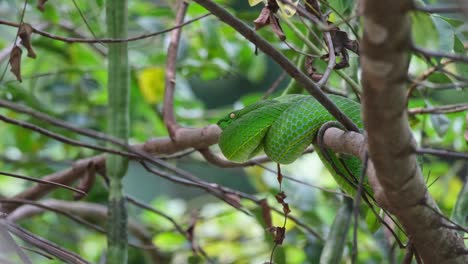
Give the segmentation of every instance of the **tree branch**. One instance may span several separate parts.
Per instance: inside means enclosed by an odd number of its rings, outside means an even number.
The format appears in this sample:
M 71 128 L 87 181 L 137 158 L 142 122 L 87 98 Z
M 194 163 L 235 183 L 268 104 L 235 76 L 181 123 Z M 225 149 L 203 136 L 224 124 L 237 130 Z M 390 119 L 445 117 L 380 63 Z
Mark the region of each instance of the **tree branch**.
M 454 230 L 442 226 L 448 222 L 427 207 L 437 208 L 435 201 L 429 195 L 414 153 L 415 145 L 408 123 L 408 118 L 406 108 L 406 96 L 405 81 L 407 77 L 409 58 L 408 52 L 411 48 L 410 21 L 407 13 L 413 5 L 411 0 L 400 0 L 385 4 L 376 1 L 364 0 L 363 4 L 364 16 L 364 35 L 362 40 L 363 52 L 361 56 L 362 70 L 362 81 L 364 90 L 363 103 L 363 114 L 365 127 L 368 137 L 369 154 L 376 172 L 376 177 L 382 188 L 381 192 L 388 203 L 386 209 L 395 214 L 413 241 L 415 249 L 427 263 L 468 263 L 468 256 L 460 253 L 464 250 L 463 241 Z
M 32 27 L 34 33 L 52 39 L 69 43 L 117 43 L 130 42 L 140 40 L 157 36 L 171 31 L 180 28 L 204 18 L 211 14 L 205 14 L 200 16 L 193 19 L 187 21 L 181 24 L 164 30 L 147 34 L 144 34 L 133 37 L 121 39 L 115 38 L 102 38 L 98 39 L 78 38 L 58 36 L 42 30 L 38 28 Z M 4 20 L 0 20 L 0 25 L 5 25 L 13 27 L 19 27 L 20 24 Z
M 167 55 L 167 59 L 165 71 L 165 88 L 163 110 L 163 119 L 166 126 L 168 130 L 170 137 L 175 141 L 177 141 L 176 132 L 180 126 L 177 124 L 174 113 L 174 96 L 176 81 L 176 64 L 177 54 L 181 33 L 181 28 L 179 28 L 173 31 L 172 31 L 169 45 Z M 178 25 L 182 23 L 184 19 L 188 4 L 185 0 L 182 0 L 178 9 L 176 17 L 176 24 Z
M 196 2 L 204 7 L 221 20 L 232 27 L 266 54 L 272 58 L 277 63 L 293 78 L 305 88 L 310 94 L 316 98 L 318 102 L 324 106 L 330 113 L 332 115 L 350 131 L 359 131 L 356 125 L 345 115 L 339 110 L 336 106 L 320 89 L 321 88 L 302 72 L 286 57 L 263 38 L 256 33 L 244 23 L 232 15 L 224 9 L 210 0 L 194 0 Z

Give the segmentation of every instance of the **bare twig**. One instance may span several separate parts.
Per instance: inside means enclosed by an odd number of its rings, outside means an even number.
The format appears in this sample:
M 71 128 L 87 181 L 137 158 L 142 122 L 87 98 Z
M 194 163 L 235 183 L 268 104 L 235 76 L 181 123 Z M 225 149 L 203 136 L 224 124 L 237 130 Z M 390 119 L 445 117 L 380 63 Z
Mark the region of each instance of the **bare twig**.
M 35 178 L 17 174 L 15 173 L 4 172 L 0 172 L 0 175 L 3 175 L 16 178 L 22 179 L 30 181 L 39 183 L 52 185 L 70 190 L 77 193 L 83 195 L 84 197 L 87 193 L 75 188 L 63 184 L 50 181 L 46 180 L 43 180 Z
M 422 108 L 413 108 L 408 110 L 408 114 L 412 115 L 419 114 L 443 114 L 461 112 L 468 110 L 468 104 L 454 104 L 452 105 L 447 105 L 434 107 Z
M 273 92 L 275 92 L 279 85 L 284 79 L 286 75 L 286 72 L 283 71 L 276 79 L 264 94 L 262 97 L 262 99 L 265 99 L 269 97 Z
M 111 149 L 104 147 L 85 143 L 72 139 L 66 137 L 50 131 L 41 127 L 28 123 L 24 121 L 17 120 L 7 117 L 3 115 L 0 115 L 0 120 L 5 122 L 25 128 L 31 130 L 35 131 L 46 136 L 62 142 L 71 145 L 75 146 L 88 148 L 109 153 L 120 155 L 132 158 L 139 158 L 133 154 L 126 152 L 118 150 Z
M 332 115 L 350 131 L 359 131 L 358 127 L 345 115 L 339 110 L 333 102 L 321 91 L 320 87 L 312 81 L 305 74 L 295 67 L 295 66 L 291 61 L 275 48 L 267 41 L 261 37 L 241 21 L 232 15 L 224 9 L 210 0 L 194 0 L 207 9 L 227 24 L 234 28 L 247 39 L 256 45 L 261 50 L 268 55 L 280 65 L 289 75 L 295 79 L 307 89 L 309 93 L 315 97 L 319 103 L 323 105 Z
M 41 35 L 48 38 L 69 43 L 114 43 L 129 42 L 157 36 L 171 31 L 180 28 L 197 21 L 210 15 L 209 13 L 203 15 L 187 21 L 182 24 L 160 31 L 147 34 L 144 34 L 137 36 L 124 39 L 113 39 L 109 38 L 93 39 L 80 38 L 64 37 L 55 35 L 39 29 L 33 27 L 33 33 Z M 18 27 L 21 25 L 16 23 L 3 20 L 0 20 L 0 24 L 6 25 L 14 27 Z
M 443 62 L 439 65 L 434 66 L 430 68 L 425 71 L 418 77 L 413 82 L 409 87 L 408 89 L 407 96 L 407 103 L 409 102 L 409 98 L 411 97 L 413 90 L 417 88 L 418 84 L 424 80 L 425 80 L 435 72 L 442 68 L 454 62 L 455 61 L 449 60 Z
M 176 136 L 176 131 L 179 127 L 176 121 L 174 113 L 174 93 L 176 81 L 176 64 L 177 54 L 181 33 L 181 27 L 171 32 L 171 36 L 167 54 L 167 59 L 165 73 L 165 88 L 163 110 L 163 119 L 166 126 L 168 130 L 170 137 L 175 141 L 177 141 Z M 182 0 L 178 9 L 176 17 L 176 26 L 182 23 L 184 19 L 188 4 L 185 0 Z
M 259 166 L 277 176 L 277 171 L 271 169 L 266 166 L 262 165 L 262 163 L 271 162 L 271 161 L 267 156 L 263 156 L 255 158 L 243 163 L 235 163 L 221 158 L 213 153 L 208 149 L 203 149 L 198 151 L 202 154 L 206 161 L 217 166 L 225 168 L 240 167 Z M 302 181 L 282 173 L 284 179 L 287 179 L 294 182 L 329 193 L 342 196 L 347 196 L 346 194 L 332 190 L 328 189 Z M 309 147 L 303 154 L 311 153 L 314 149 Z
M 464 63 L 468 63 L 468 57 L 460 54 L 447 53 L 436 51 L 431 50 L 421 47 L 417 46 L 413 44 L 410 48 L 415 52 L 419 53 L 427 57 L 446 58 L 455 61 L 459 61 Z
M 12 233 L 23 240 L 32 245 L 60 259 L 72 264 L 90 264 L 78 255 L 72 252 L 66 250 L 60 247 L 55 244 L 29 232 L 22 228 L 9 221 L 0 218 L 0 224 L 4 226 Z
M 418 154 L 427 154 L 442 157 L 446 157 L 461 159 L 467 159 L 468 161 L 468 154 L 454 151 L 442 149 L 426 148 L 419 148 L 414 151 Z
M 84 219 L 89 219 L 90 221 L 97 222 L 104 225 L 107 218 L 107 209 L 105 206 L 93 203 L 83 202 L 73 202 L 50 199 L 39 202 L 17 199 L 0 199 L 0 203 L 11 203 L 28 204 L 28 206 L 24 206 L 7 217 L 7 220 L 14 221 L 18 221 L 24 218 L 29 218 L 35 215 L 42 213 L 46 210 L 52 211 L 69 218 L 78 223 L 94 230 L 100 233 L 106 233 L 105 229 Z M 128 243 L 133 247 L 149 251 L 153 258 L 160 260 L 162 257 L 161 253 L 157 247 L 153 243 L 148 230 L 136 221 L 131 220 L 129 223 L 129 230 L 141 243 Z
M 447 4 L 434 6 L 422 5 L 416 5 L 414 8 L 415 10 L 427 13 L 458 13 L 463 12 L 463 7 L 468 9 L 468 4 L 465 3 L 464 5 L 459 5 Z

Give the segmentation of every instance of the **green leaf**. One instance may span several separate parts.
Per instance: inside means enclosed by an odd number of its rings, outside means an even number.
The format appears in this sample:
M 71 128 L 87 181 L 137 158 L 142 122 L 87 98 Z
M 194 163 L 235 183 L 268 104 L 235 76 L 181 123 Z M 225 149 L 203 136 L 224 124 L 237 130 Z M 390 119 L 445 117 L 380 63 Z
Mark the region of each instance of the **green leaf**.
M 337 213 L 334 220 L 327 238 L 323 249 L 320 258 L 320 264 L 327 264 L 340 263 L 346 243 L 347 235 L 350 225 L 352 216 L 353 208 L 351 198 L 343 204 Z
M 247 75 L 248 79 L 253 82 L 258 82 L 262 80 L 264 78 L 267 68 L 266 58 L 265 55 L 260 55 L 256 56 L 251 59 L 252 64 L 251 62 Z
M 54 5 L 52 4 L 48 4 L 44 5 L 44 12 L 42 12 L 43 16 L 44 19 L 54 24 L 58 24 L 60 19 L 60 17 Z
M 450 126 L 450 120 L 446 115 L 442 114 L 435 114 L 430 116 L 431 121 L 434 128 L 439 137 L 443 137 L 447 132 Z
M 465 182 L 463 189 L 460 192 L 458 196 L 456 204 L 452 212 L 451 218 L 457 223 L 463 226 L 467 226 L 468 224 L 468 182 Z
M 431 17 L 439 36 L 439 45 L 438 50 L 445 52 L 451 52 L 453 51 L 454 43 L 454 32 L 452 27 L 448 22 L 441 18 L 437 16 L 431 16 Z
M 459 39 L 457 35 L 455 35 L 454 42 L 454 51 L 457 53 L 464 55 L 466 55 L 466 53 L 463 42 Z M 463 76 L 464 74 L 468 73 L 468 63 L 456 63 L 456 69 L 458 74 Z
M 418 12 L 412 14 L 412 34 L 414 43 L 421 46 L 428 47 L 435 47 L 436 43 L 438 43 L 438 33 L 433 21 L 431 18 L 431 16 L 425 13 Z
M 427 80 L 434 83 L 440 84 L 451 83 L 452 81 L 446 74 L 437 72 L 430 75 Z
M 254 6 L 262 2 L 264 0 L 248 0 L 250 6 Z
M 378 218 L 370 208 L 367 208 L 366 217 L 365 216 L 366 223 L 368 228 L 371 233 L 375 233 L 379 228 L 381 225 L 381 224 Z M 380 210 L 377 207 L 376 211 Z

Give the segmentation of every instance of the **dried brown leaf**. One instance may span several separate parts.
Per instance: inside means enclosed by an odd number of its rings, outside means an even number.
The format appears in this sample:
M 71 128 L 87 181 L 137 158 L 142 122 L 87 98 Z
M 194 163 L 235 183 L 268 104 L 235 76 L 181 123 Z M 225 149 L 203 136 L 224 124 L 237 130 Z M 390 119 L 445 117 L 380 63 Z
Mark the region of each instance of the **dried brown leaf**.
M 285 41 L 286 37 L 282 29 L 278 19 L 275 15 L 277 12 L 279 8 L 276 2 L 277 1 L 269 1 L 267 5 L 262 9 L 258 17 L 253 21 L 255 26 L 256 31 L 266 26 L 270 25 L 274 33 L 278 36 L 280 40 Z
M 21 40 L 21 44 L 26 48 L 28 52 L 27 56 L 31 58 L 36 58 L 36 54 L 33 49 L 32 46 L 31 40 L 31 36 L 33 32 L 33 29 L 31 25 L 27 23 L 22 23 L 19 29 L 19 36 Z
M 10 70 L 16 77 L 19 82 L 22 82 L 21 73 L 21 60 L 22 50 L 20 47 L 16 46 L 14 46 L 10 54 L 9 63 L 11 68 Z
M 276 227 L 275 238 L 274 240 L 275 244 L 280 245 L 282 245 L 283 242 L 285 237 L 285 231 L 286 231 L 285 227 Z
M 283 31 L 279 22 L 278 18 L 271 14 L 270 17 L 270 21 L 272 28 L 273 32 L 277 35 L 280 40 L 284 41 L 286 38 L 286 37 Z
M 277 163 L 277 180 L 280 186 L 281 186 L 282 182 L 283 176 L 281 172 L 281 168 L 279 163 Z
M 45 8 L 45 2 L 46 4 L 47 0 L 38 0 L 37 8 L 42 12 L 44 12 Z
M 262 199 L 259 204 L 262 210 L 262 217 L 264 221 L 267 228 L 268 229 L 272 227 L 271 209 L 268 204 L 267 200 L 266 199 Z
M 275 197 L 278 202 L 278 203 L 283 204 L 284 202 L 285 204 L 284 199 L 287 197 L 285 193 L 284 192 L 284 191 L 281 192 L 275 195 Z

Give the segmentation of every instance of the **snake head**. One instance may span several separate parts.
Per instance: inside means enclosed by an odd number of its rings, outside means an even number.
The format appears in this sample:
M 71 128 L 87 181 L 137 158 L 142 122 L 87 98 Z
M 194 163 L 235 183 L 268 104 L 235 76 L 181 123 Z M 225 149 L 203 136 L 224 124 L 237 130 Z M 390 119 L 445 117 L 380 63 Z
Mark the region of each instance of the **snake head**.
M 265 100 L 249 105 L 242 109 L 230 112 L 230 113 L 223 118 L 218 121 L 217 124 L 223 131 L 235 121 L 250 112 L 263 107 L 271 104 L 276 101 L 270 100 Z
M 234 111 L 230 113 L 223 118 L 218 121 L 217 124 L 222 130 L 223 130 L 229 126 L 234 120 L 238 118 L 238 114 L 239 110 L 238 111 Z

